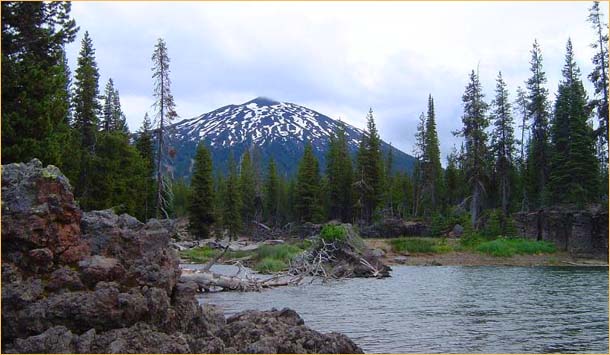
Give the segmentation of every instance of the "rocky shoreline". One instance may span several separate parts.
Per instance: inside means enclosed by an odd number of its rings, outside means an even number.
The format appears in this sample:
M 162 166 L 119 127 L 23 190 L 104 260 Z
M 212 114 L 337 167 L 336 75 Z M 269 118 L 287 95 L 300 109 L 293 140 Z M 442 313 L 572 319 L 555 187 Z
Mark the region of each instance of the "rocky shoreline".
M 346 336 L 336 333 L 322 334 L 306 327 L 301 317 L 292 310 L 248 311 L 227 318 L 215 307 L 201 307 L 195 297 L 197 285 L 182 281 L 177 254 L 170 246 L 170 234 L 159 221 L 151 220 L 145 224 L 128 215 L 118 216 L 110 211 L 82 212 L 74 200 L 69 182 L 55 166 L 44 167 L 37 159 L 25 164 L 2 165 L 2 351 L 6 353 L 308 353 L 363 353 L 361 349 Z

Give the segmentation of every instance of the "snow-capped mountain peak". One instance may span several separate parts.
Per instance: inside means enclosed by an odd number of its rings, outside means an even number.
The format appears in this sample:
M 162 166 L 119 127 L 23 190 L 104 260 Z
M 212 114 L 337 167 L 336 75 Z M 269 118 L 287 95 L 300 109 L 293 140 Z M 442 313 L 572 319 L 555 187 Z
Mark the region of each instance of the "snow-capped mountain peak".
M 239 105 L 228 105 L 191 119 L 184 120 L 173 125 L 172 144 L 178 151 L 177 175 L 190 176 L 191 160 L 200 141 L 204 142 L 212 151 L 214 163 L 220 170 L 225 170 L 228 158 L 231 152 L 237 160 L 246 149 L 258 149 L 264 162 L 273 157 L 281 170 L 290 173 L 295 172 L 306 142 L 310 143 L 323 169 L 329 139 L 339 126 L 340 122 L 301 105 L 278 101 L 264 97 L 258 97 Z M 348 143 L 352 152 L 356 152 L 362 131 L 345 123 Z M 397 166 L 402 170 L 411 168 L 413 158 L 395 149 L 394 155 Z M 387 151 L 388 145 L 384 144 L 382 148 Z

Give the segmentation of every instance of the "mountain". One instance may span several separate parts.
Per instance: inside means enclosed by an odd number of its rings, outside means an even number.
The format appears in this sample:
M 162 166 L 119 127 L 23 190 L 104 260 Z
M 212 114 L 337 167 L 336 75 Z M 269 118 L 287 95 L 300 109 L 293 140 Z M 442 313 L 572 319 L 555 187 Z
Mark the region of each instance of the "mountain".
M 267 98 L 259 97 L 240 105 L 228 105 L 194 118 L 181 121 L 171 126 L 170 146 L 176 151 L 175 177 L 189 177 L 196 148 L 200 141 L 204 141 L 212 153 L 214 168 L 226 171 L 230 154 L 232 151 L 236 160 L 248 149 L 253 150 L 256 157 L 266 165 L 270 157 L 274 158 L 279 170 L 290 175 L 295 173 L 304 150 L 305 141 L 313 146 L 314 153 L 319 160 L 321 172 L 324 168 L 329 137 L 339 125 L 339 121 L 297 104 L 274 101 Z M 393 147 L 394 167 L 397 171 L 411 171 L 415 161 L 413 157 Z M 364 131 L 346 124 L 346 131 L 351 152 L 356 154 L 360 137 Z M 389 144 L 382 142 L 382 150 L 385 156 L 390 148 Z

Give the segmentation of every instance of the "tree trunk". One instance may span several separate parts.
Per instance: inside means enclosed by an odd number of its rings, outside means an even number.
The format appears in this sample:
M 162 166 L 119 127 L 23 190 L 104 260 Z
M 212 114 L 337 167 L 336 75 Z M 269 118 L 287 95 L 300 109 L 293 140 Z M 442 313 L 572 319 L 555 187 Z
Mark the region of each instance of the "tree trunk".
M 473 186 L 473 192 L 471 202 L 471 206 L 470 210 L 471 214 L 471 223 L 473 228 L 477 229 L 476 227 L 476 223 L 478 219 L 479 204 L 480 194 L 479 182 L 477 181 L 476 181 Z

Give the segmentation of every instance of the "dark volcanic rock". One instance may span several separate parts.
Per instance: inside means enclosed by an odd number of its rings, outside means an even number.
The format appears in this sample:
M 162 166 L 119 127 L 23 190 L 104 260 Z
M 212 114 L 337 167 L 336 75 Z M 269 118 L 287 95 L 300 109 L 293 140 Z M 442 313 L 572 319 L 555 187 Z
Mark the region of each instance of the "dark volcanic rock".
M 534 212 L 523 212 L 512 214 L 519 234 L 528 238 L 553 242 L 559 250 L 567 251 L 575 256 L 596 257 L 607 259 L 608 253 L 608 211 L 595 207 L 584 209 L 579 209 L 567 207 L 556 207 Z
M 424 223 L 411 221 L 407 221 L 397 218 L 388 218 L 369 226 L 365 226 L 360 229 L 360 236 L 367 238 L 395 238 L 403 236 L 422 236 L 428 234 L 428 228 Z
M 152 220 L 145 224 L 128 215 L 119 216 L 108 210 L 82 213 L 75 202 L 67 180 L 53 165 L 43 169 L 38 160 L 25 164 L 2 165 L 2 351 L 8 353 L 207 353 L 279 350 L 337 352 L 360 351 L 347 337 L 335 334 L 324 335 L 304 327 L 289 311 L 277 313 L 256 312 L 250 317 L 245 312 L 243 326 L 263 331 L 264 338 L 247 338 L 239 335 L 247 330 L 227 321 L 220 311 L 212 307 L 202 308 L 195 297 L 197 285 L 180 282 L 179 258 L 169 246 L 170 234 L 159 221 Z M 277 324 L 278 328 L 270 331 L 265 324 Z
M 264 312 L 248 311 L 237 314 L 227 319 L 227 326 L 223 328 L 219 335 L 228 347 L 239 349 L 244 353 L 362 353 L 361 349 L 348 338 L 338 333 L 322 334 L 305 327 L 302 319 L 294 310 L 286 309 L 279 311 L 274 309 Z

